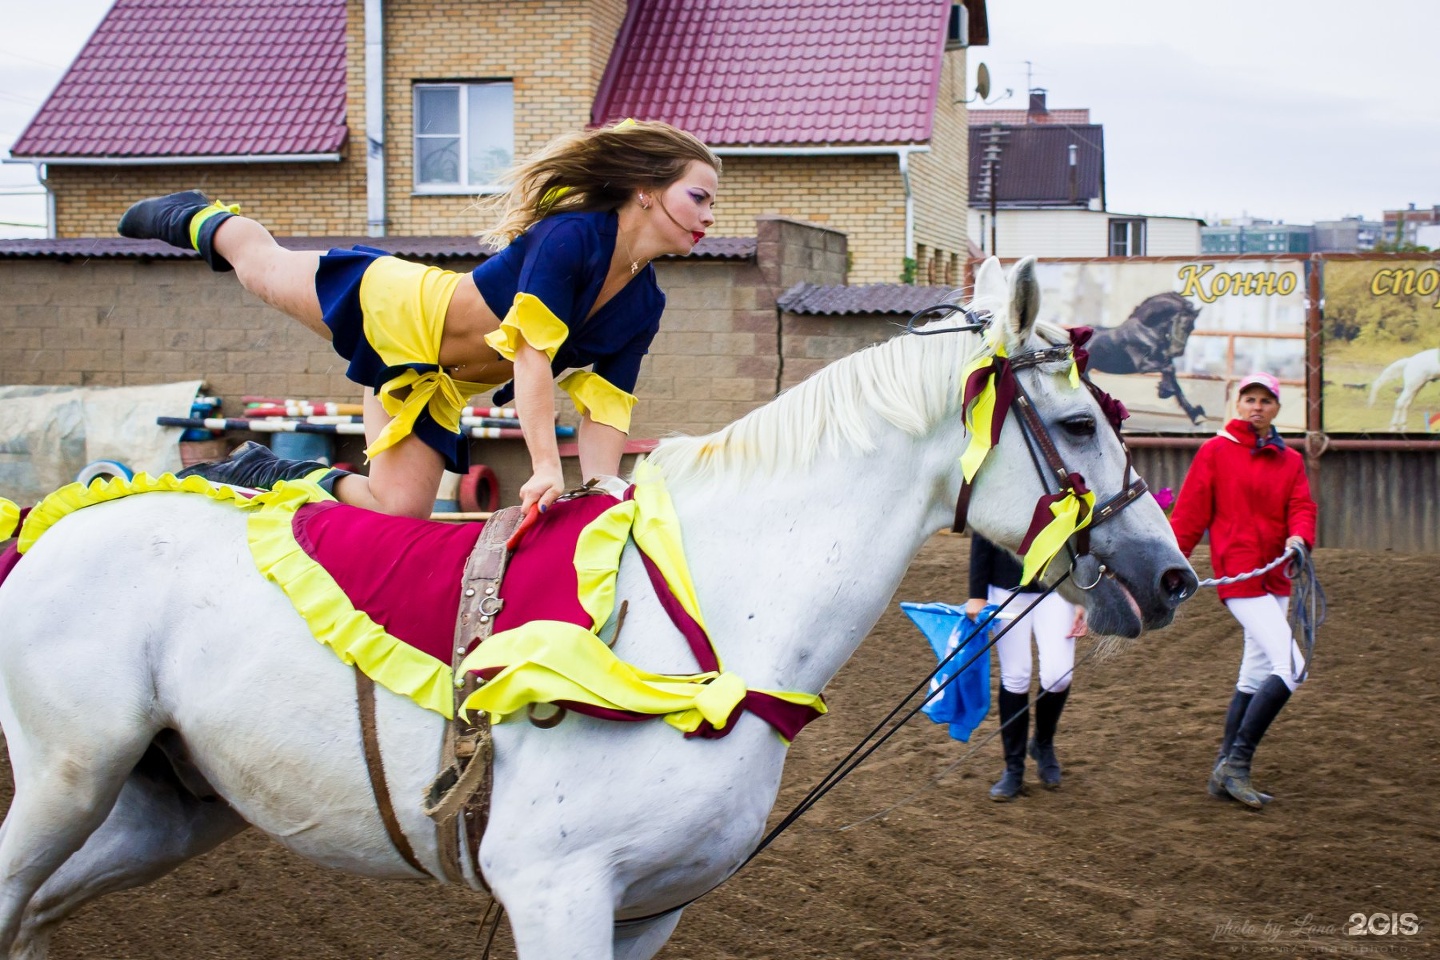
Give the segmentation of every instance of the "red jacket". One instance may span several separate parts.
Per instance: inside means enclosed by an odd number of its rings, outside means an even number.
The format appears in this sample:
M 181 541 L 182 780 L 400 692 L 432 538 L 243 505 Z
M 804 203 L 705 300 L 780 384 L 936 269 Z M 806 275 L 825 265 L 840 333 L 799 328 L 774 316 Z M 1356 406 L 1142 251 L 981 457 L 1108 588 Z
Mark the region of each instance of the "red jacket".
M 1186 476 L 1170 521 L 1181 550 L 1187 558 L 1208 528 L 1210 533 L 1212 566 L 1217 577 L 1234 576 L 1263 566 L 1280 555 L 1289 536 L 1301 536 L 1309 547 L 1314 543 L 1317 509 L 1310 492 L 1302 455 L 1285 446 L 1275 433 L 1262 445 L 1257 443 L 1257 434 L 1249 422 L 1237 419 L 1227 423 L 1223 431 L 1201 447 Z M 1279 568 L 1259 578 L 1217 588 L 1220 599 L 1291 594 L 1290 581 Z

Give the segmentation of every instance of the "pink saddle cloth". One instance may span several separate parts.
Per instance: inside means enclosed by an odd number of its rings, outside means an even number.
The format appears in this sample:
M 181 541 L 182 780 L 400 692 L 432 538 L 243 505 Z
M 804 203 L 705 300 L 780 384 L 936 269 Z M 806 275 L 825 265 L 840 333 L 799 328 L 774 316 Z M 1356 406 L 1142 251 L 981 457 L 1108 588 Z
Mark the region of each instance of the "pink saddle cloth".
M 328 572 L 356 609 L 363 612 L 389 634 L 444 663 L 450 663 L 464 566 L 483 528 L 483 523 L 452 523 L 391 516 L 334 502 L 310 503 L 297 509 L 291 525 L 297 544 Z M 507 565 L 503 591 L 506 604 L 494 622 L 497 633 L 536 619 L 559 620 L 590 628 L 590 618 L 578 601 L 578 582 L 573 561 L 575 546 L 583 527 L 618 500 L 601 494 L 557 502 L 526 532 Z

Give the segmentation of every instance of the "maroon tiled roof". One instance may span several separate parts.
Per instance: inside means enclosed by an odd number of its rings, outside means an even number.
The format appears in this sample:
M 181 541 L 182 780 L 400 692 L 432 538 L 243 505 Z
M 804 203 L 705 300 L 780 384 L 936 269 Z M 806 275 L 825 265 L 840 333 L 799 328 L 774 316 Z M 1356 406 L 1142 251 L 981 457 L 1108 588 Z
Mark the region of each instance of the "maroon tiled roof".
M 874 314 L 898 314 L 908 316 L 944 301 L 957 288 L 946 286 L 923 286 L 900 284 L 876 284 L 852 286 L 799 283 L 787 290 L 776 302 L 782 311 L 794 314 L 825 315 Z
M 1093 199 L 1104 200 L 1103 126 L 1099 125 L 1075 126 L 1036 125 L 1005 128 L 999 143 L 1001 147 L 999 171 L 995 179 L 997 204 L 1047 205 L 1055 206 L 1086 205 Z M 981 184 L 982 161 L 989 127 L 970 126 L 969 135 L 970 162 L 969 167 L 970 201 L 975 207 L 989 204 Z M 1073 184 L 1069 164 L 1069 148 L 1072 144 L 1076 147 L 1076 168 Z
M 11 150 L 14 156 L 107 158 L 322 154 L 338 153 L 346 138 L 346 0 L 117 0 L 55 90 Z
M 1044 112 L 1033 112 L 1022 109 L 974 109 L 969 111 L 969 125 L 973 127 L 998 125 L 1009 126 L 1023 126 L 1029 124 L 1075 125 L 1091 125 L 1089 108 L 1067 108 L 1065 109 L 1051 109 Z
M 940 76 L 951 0 L 632 0 L 596 98 L 591 119 L 597 124 L 628 117 L 663 120 L 688 130 L 712 145 L 902 144 L 929 141 Z
M 198 259 L 198 253 L 173 247 L 160 241 L 115 238 L 84 238 L 0 240 L 0 259 Z M 441 262 L 449 260 L 479 260 L 487 257 L 494 251 L 472 236 L 391 236 L 383 237 L 279 237 L 277 242 L 290 250 L 322 250 L 362 245 L 378 248 L 393 254 L 426 262 Z M 740 260 L 754 258 L 757 247 L 757 238 L 714 238 L 706 237 L 688 257 L 712 260 Z M 667 258 L 681 260 L 687 257 Z

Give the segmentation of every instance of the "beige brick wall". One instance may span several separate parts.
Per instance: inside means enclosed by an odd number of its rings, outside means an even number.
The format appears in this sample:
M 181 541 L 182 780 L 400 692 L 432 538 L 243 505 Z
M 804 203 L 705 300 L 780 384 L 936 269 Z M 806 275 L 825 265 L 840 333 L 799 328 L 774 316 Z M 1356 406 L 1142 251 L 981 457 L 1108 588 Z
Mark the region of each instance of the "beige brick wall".
M 200 379 L 225 401 L 226 415 L 240 415 L 244 394 L 339 400 L 357 400 L 361 389 L 344 377 L 345 362 L 320 338 L 245 292 L 231 274 L 215 275 L 198 261 L 20 259 L 0 260 L 0 384 L 133 385 Z M 660 284 L 667 294 L 667 310 L 638 382 L 633 437 L 709 432 L 771 399 L 809 360 L 837 354 L 811 334 L 783 339 L 775 299 L 796 282 L 837 283 L 844 277 L 845 237 L 834 231 L 772 217 L 756 222 L 758 254 L 754 260 L 683 260 L 657 263 Z M 505 495 L 512 500 L 529 467 L 524 448 L 518 441 L 474 441 L 472 456 L 498 470 Z M 568 400 L 556 392 L 561 422 L 572 425 L 578 420 Z M 341 445 L 341 458 L 359 461 L 361 443 L 352 440 Z M 449 269 L 468 270 L 474 263 L 446 263 Z
M 929 152 L 911 156 L 915 216 L 914 239 L 917 246 L 917 267 L 916 282 L 922 284 L 948 284 L 960 282 L 959 267 L 967 257 L 968 235 L 968 112 L 964 102 L 966 95 L 966 51 L 962 48 L 945 52 Z
M 389 232 L 398 235 L 445 235 L 481 232 L 490 225 L 465 195 L 415 195 L 413 184 L 413 85 L 417 82 L 507 79 L 514 82 L 514 146 L 517 159 L 535 151 L 559 133 L 583 130 L 589 122 L 594 95 L 624 14 L 624 0 L 534 0 L 476 3 L 471 0 L 390 0 L 386 4 L 387 189 Z
M 718 236 L 747 236 L 757 216 L 771 214 L 805 220 L 842 232 L 848 239 L 851 264 L 848 283 L 898 282 L 904 259 L 904 194 L 896 156 L 785 157 L 725 157 L 713 233 Z

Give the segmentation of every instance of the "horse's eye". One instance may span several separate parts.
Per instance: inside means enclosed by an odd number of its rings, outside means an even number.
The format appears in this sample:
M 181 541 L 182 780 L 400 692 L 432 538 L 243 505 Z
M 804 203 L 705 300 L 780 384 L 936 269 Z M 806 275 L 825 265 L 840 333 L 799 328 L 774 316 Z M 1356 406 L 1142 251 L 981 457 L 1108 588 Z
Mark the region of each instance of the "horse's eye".
M 1069 434 L 1076 437 L 1093 437 L 1096 429 L 1096 421 L 1091 415 L 1078 415 L 1066 419 L 1061 422 L 1061 426 Z

